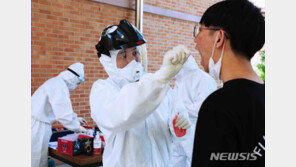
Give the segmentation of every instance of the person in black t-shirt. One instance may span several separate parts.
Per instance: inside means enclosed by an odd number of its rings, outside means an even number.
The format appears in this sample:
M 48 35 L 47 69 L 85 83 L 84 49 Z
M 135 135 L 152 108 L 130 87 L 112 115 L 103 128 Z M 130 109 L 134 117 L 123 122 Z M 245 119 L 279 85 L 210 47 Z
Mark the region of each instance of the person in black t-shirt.
M 262 48 L 265 42 L 265 22 L 260 10 L 250 2 L 246 0 L 228 0 L 219 2 L 208 8 L 203 15 L 199 24 L 194 27 L 194 33 L 196 48 L 199 52 L 201 56 L 201 62 L 204 67 L 205 71 L 210 73 L 217 80 L 222 80 L 223 87 L 214 92 L 205 100 L 200 109 L 196 129 L 192 160 L 192 167 L 209 167 L 216 166 L 231 167 L 235 166 L 254 167 L 265 166 L 265 87 L 264 83 L 256 74 L 252 68 L 250 60 L 258 50 Z

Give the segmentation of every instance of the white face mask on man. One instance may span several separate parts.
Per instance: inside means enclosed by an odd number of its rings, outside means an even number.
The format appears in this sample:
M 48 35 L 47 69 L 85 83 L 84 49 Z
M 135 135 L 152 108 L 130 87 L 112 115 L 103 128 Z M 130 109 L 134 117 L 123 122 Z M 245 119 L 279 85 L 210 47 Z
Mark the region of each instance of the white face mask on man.
M 222 80 L 220 78 L 221 65 L 224 51 L 225 43 L 224 41 L 223 46 L 220 58 L 216 64 L 214 62 L 213 57 L 218 37 L 219 34 L 217 34 L 213 48 L 211 56 L 209 60 L 209 74 L 214 77 L 215 80 L 220 80 L 218 81 Z

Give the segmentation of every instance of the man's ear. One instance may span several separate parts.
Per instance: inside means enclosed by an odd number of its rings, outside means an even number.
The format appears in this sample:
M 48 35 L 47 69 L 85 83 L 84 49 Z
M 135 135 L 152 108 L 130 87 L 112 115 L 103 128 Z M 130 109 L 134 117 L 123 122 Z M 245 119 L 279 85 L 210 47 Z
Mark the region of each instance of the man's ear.
M 224 41 L 225 43 L 225 37 L 226 39 L 225 32 L 224 31 L 220 29 L 218 33 L 218 37 L 216 43 L 216 48 L 220 48 L 221 47 L 222 49 L 223 45 Z

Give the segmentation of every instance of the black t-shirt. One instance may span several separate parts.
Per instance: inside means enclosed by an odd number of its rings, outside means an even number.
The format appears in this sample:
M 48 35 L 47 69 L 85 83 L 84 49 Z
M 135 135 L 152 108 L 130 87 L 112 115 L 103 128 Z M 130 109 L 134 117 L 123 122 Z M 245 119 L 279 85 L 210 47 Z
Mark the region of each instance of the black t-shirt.
M 265 167 L 265 85 L 245 79 L 235 79 L 224 83 L 224 86 L 210 95 L 203 103 L 199 112 L 195 135 L 192 162 L 192 167 L 203 167 L 222 166 L 231 167 L 235 166 L 254 167 Z

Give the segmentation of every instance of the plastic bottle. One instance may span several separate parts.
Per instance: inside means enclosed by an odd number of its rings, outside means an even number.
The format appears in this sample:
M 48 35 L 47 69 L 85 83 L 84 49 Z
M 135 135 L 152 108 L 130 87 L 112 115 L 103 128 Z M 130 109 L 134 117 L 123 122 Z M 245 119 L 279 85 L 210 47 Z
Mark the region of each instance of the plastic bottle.
M 100 138 L 102 142 L 101 146 L 102 150 L 102 154 L 104 150 L 106 144 L 103 136 L 103 133 L 99 133 Z
M 99 132 L 98 131 L 94 140 L 94 146 L 93 153 L 96 154 L 101 154 L 102 152 L 102 140 L 101 140 Z

